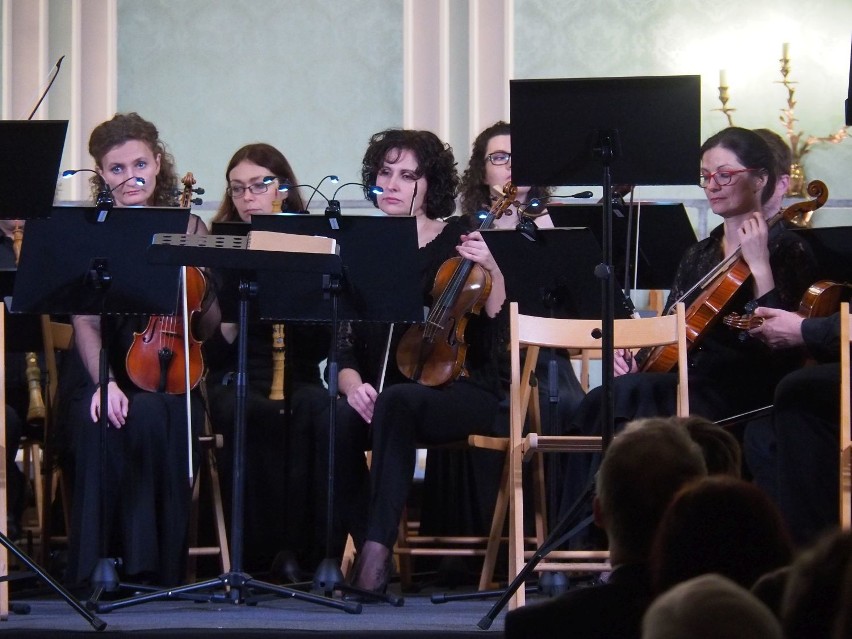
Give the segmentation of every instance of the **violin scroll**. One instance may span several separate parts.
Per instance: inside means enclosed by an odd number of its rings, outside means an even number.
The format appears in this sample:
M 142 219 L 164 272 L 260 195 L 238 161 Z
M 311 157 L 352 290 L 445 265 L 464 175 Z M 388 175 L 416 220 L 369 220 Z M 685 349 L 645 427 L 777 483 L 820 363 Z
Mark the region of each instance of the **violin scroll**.
M 792 204 L 782 211 L 783 218 L 793 225 L 804 228 L 810 227 L 810 221 L 814 211 L 823 206 L 826 202 L 828 198 L 828 188 L 821 180 L 813 180 L 808 185 L 807 192 L 814 200 L 806 200 Z

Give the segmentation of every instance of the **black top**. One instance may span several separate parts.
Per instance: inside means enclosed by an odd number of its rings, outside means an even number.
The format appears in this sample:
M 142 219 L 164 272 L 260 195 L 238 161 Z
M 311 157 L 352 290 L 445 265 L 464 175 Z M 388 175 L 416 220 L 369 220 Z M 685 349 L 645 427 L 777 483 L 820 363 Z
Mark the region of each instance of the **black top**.
M 770 263 L 776 287 L 756 300 L 752 299 L 750 279 L 736 292 L 725 307 L 722 314 L 751 312 L 756 305 L 796 311 L 803 295 L 815 277 L 816 261 L 807 243 L 789 229 L 786 222 L 782 221 L 770 227 L 768 244 L 770 255 Z M 691 349 L 688 357 L 690 368 L 706 376 L 721 379 L 735 370 L 741 375 L 751 372 L 762 377 L 779 366 L 787 371 L 799 361 L 800 354 L 787 351 L 773 351 L 757 339 L 749 338 L 747 333 L 732 330 L 719 322 L 706 331 L 699 345 Z M 697 243 L 688 249 L 681 260 L 665 309 L 666 313 L 684 293 L 721 262 L 724 256 L 722 246 L 723 224 L 713 230 L 709 237 Z M 684 300 L 687 307 L 701 294 L 699 289 Z
M 359 371 L 364 381 L 378 387 L 387 346 L 389 325 L 373 323 L 348 323 L 343 325 L 340 334 L 338 358 L 340 369 L 349 368 Z M 479 315 L 471 315 L 466 326 L 465 340 L 468 345 L 465 363 L 469 376 L 468 380 L 491 391 L 499 397 L 501 393 L 496 363 L 499 346 L 497 318 L 491 320 L 483 310 Z M 461 235 L 470 231 L 460 218 L 452 217 L 434 240 L 418 250 L 422 274 L 421 287 L 424 299 L 424 306 L 430 307 L 435 278 L 440 266 L 449 258 L 458 256 L 456 249 Z M 396 345 L 408 326 L 395 326 L 388 358 L 385 386 L 407 381 L 397 367 L 395 361 Z

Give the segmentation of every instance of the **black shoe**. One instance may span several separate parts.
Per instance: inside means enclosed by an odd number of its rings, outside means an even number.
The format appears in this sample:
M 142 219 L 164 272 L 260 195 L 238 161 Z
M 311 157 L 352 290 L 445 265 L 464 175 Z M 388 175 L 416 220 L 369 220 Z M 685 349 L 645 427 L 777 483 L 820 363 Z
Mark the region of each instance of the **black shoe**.
M 302 574 L 297 560 L 294 554 L 288 550 L 282 550 L 277 553 L 270 568 L 270 573 L 273 578 L 285 583 L 299 583 L 302 579 Z

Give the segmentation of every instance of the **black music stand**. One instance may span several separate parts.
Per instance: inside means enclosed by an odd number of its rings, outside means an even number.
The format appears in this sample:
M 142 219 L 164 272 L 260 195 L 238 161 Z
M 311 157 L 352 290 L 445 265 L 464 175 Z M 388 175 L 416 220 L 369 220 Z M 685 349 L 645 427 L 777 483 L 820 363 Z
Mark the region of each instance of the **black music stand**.
M 231 531 L 231 571 L 214 579 L 166 590 L 150 592 L 126 599 L 99 605 L 98 611 L 108 611 L 139 603 L 167 598 L 188 596 L 197 599 L 193 594 L 221 587 L 230 588 L 224 595 L 211 594 L 202 596 L 209 601 L 223 601 L 237 604 L 257 602 L 261 596 L 246 597 L 245 593 L 255 590 L 262 593 L 297 598 L 357 614 L 363 609 L 359 602 L 341 601 L 300 590 L 262 582 L 241 571 L 242 555 L 242 476 L 244 464 L 247 374 L 246 366 L 248 310 L 250 296 L 258 295 L 261 319 L 278 320 L 294 320 L 332 321 L 332 352 L 329 359 L 329 395 L 333 412 L 336 395 L 336 329 L 338 317 L 346 315 L 338 312 L 338 298 L 345 299 L 348 291 L 364 290 L 355 286 L 352 274 L 337 255 L 247 250 L 245 237 L 214 236 L 194 238 L 186 236 L 158 237 L 147 253 L 153 263 L 181 264 L 235 270 L 240 273 L 238 312 L 238 365 L 236 384 L 233 496 Z M 359 223 L 350 219 L 337 231 L 327 230 L 328 222 L 324 217 L 315 219 L 326 236 L 337 235 L 343 253 L 357 253 L 359 244 L 347 236 Z M 339 568 L 322 567 L 324 581 L 319 585 L 327 592 L 344 586 Z M 376 248 L 388 240 L 388 234 L 373 233 L 367 245 L 374 256 L 381 255 Z M 416 228 L 411 220 L 395 226 L 405 235 L 410 235 L 416 249 Z M 310 299 L 314 293 L 325 300 L 320 307 L 309 302 L 307 314 L 302 307 L 302 295 L 307 292 Z M 418 297 L 417 305 L 410 305 L 409 321 L 418 321 L 423 315 Z M 285 224 L 288 232 L 295 232 L 288 222 L 271 222 L 279 233 Z M 254 220 L 306 218 L 284 216 L 256 216 Z M 330 434 L 330 454 L 333 458 L 334 430 Z M 318 284 L 322 287 L 319 292 L 307 290 Z M 359 241 L 369 238 L 355 234 Z M 349 303 L 354 307 L 360 305 L 359 301 Z M 275 301 L 263 302 L 273 296 Z
M 668 184 L 694 184 L 700 144 L 700 76 L 688 76 L 539 80 L 510 80 L 510 107 L 513 132 L 513 180 L 520 184 L 557 186 L 602 184 L 603 190 L 602 261 L 594 270 L 601 284 L 602 352 L 613 353 L 613 324 L 615 316 L 615 275 L 613 271 L 613 183 L 639 185 Z M 609 357 L 602 357 L 602 446 L 604 454 L 614 434 L 613 360 Z M 550 549 L 553 538 L 553 532 L 478 625 L 487 629 L 500 610 Z M 570 528 L 568 523 L 594 488 L 592 481 L 556 530 Z
M 27 219 L 49 217 L 53 203 L 67 128 L 68 121 L 32 120 L 0 120 L 0 146 L 6 150 L 0 157 L 0 219 Z
M 626 207 L 626 211 L 614 212 L 612 223 L 613 243 L 613 268 L 623 286 L 630 289 L 668 289 L 674 279 L 680 258 L 685 250 L 698 240 L 682 203 L 655 203 L 638 202 Z M 589 227 L 600 244 L 603 240 L 603 204 L 551 204 L 547 208 L 555 227 Z
M 92 207 L 55 207 L 49 219 L 36 219 L 28 221 L 12 303 L 12 311 L 22 313 L 99 315 L 101 319 L 101 344 L 99 374 L 102 406 L 106 406 L 111 315 L 174 314 L 178 289 L 178 269 L 174 267 L 147 267 L 143 254 L 154 232 L 161 230 L 186 230 L 189 214 L 187 209 L 114 209 L 104 222 L 96 222 L 97 210 Z M 101 531 L 100 547 L 102 552 L 91 577 L 93 593 L 87 605 L 92 606 L 103 591 L 120 588 L 114 559 L 108 558 L 108 542 Z M 99 421 L 100 441 L 99 447 L 100 471 L 104 479 L 105 435 L 108 424 L 107 411 L 103 410 Z M 104 518 L 105 504 L 101 501 L 98 517 Z
M 400 606 L 404 601 L 389 594 L 382 595 L 358 589 L 343 582 L 339 559 L 332 556 L 332 529 L 334 498 L 334 473 L 337 388 L 337 331 L 338 319 L 356 322 L 417 323 L 423 320 L 423 302 L 419 288 L 421 276 L 417 256 L 417 232 L 414 217 L 394 218 L 383 215 L 343 216 L 332 226 L 326 217 L 291 214 L 256 216 L 252 218 L 252 228 L 302 235 L 317 235 L 335 238 L 345 259 L 343 276 L 340 288 L 338 315 L 331 314 L 328 301 L 322 299 L 323 281 L 308 273 L 295 278 L 291 273 L 276 274 L 258 273 L 258 290 L 266 292 L 259 304 L 262 319 L 332 322 L 332 346 L 328 363 L 329 395 L 329 469 L 327 507 L 326 556 L 316 571 L 313 582 L 315 589 L 329 594 L 338 589 L 344 589 Z
M 794 232 L 800 234 L 811 247 L 818 263 L 817 269 L 818 279 L 822 279 L 852 283 L 852 226 L 840 226 L 836 227 L 818 227 L 794 229 Z

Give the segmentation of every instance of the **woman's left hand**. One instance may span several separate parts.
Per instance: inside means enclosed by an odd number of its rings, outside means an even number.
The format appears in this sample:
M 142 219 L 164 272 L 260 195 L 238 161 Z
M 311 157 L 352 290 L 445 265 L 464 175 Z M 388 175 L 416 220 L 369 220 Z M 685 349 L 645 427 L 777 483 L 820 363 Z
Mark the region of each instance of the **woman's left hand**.
M 468 259 L 480 265 L 490 273 L 498 269 L 496 262 L 481 234 L 479 231 L 475 231 L 461 236 L 461 244 L 457 246 L 457 250 L 461 257 Z
M 769 230 L 763 214 L 755 212 L 744 220 L 739 229 L 738 234 L 743 257 L 753 272 L 763 266 L 769 267 L 769 257 L 768 238 Z

